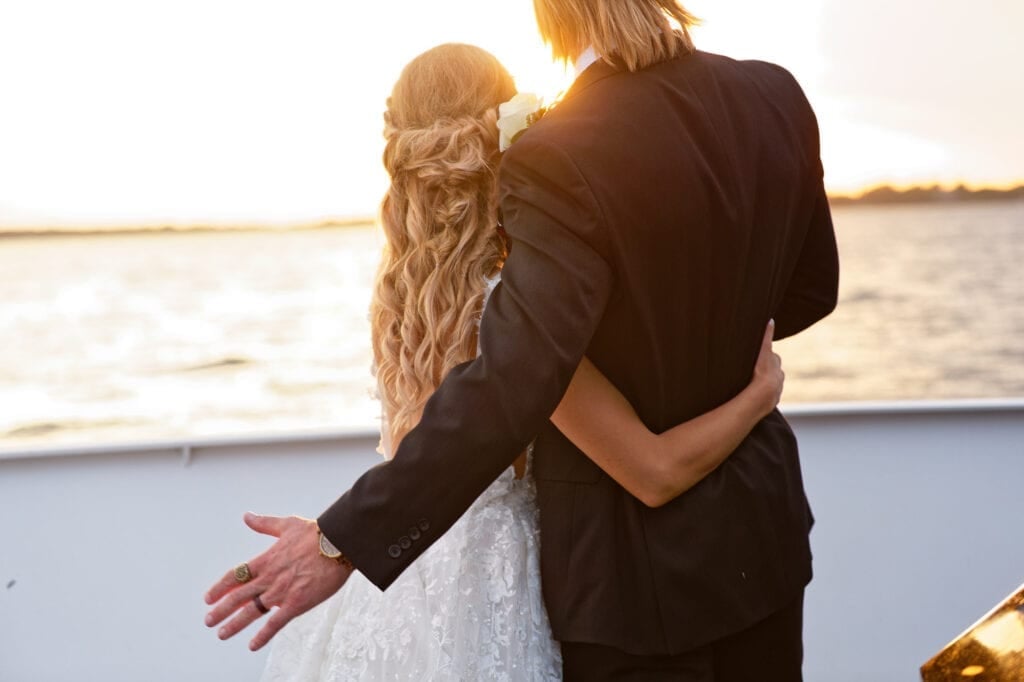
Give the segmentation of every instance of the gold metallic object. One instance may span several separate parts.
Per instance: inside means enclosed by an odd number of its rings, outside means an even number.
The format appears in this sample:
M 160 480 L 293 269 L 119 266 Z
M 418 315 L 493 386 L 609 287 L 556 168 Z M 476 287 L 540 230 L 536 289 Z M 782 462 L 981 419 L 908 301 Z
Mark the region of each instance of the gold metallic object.
M 1018 682 L 1024 679 L 1024 585 L 982 618 L 920 668 L 923 682 L 947 682 L 977 680 L 1000 682 Z
M 354 570 L 354 567 L 347 557 L 331 543 L 321 531 L 319 534 L 319 549 L 321 556 L 335 561 L 349 570 Z
M 252 580 L 253 576 L 247 563 L 244 562 L 235 567 L 234 572 L 234 579 L 240 584 L 246 583 Z

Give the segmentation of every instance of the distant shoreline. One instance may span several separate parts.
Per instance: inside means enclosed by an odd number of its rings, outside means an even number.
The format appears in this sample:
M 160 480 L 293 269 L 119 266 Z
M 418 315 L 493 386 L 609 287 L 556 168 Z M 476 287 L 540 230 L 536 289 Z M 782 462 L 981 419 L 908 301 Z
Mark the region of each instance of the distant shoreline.
M 962 184 L 949 190 L 936 185 L 930 186 L 916 186 L 904 189 L 899 189 L 886 185 L 872 188 L 858 195 L 829 195 L 830 206 L 869 206 L 915 204 L 934 204 L 963 203 L 981 201 L 999 201 L 1024 199 L 1024 185 L 1008 189 L 997 189 L 989 188 L 971 189 Z
M 111 226 L 106 227 L 88 226 L 79 228 L 71 227 L 0 227 L 0 239 L 11 237 L 47 237 L 127 235 L 182 234 L 209 233 L 282 232 L 340 229 L 375 225 L 376 220 L 373 216 L 352 218 L 334 219 L 305 223 L 279 224 L 226 224 L 167 225 Z
M 276 224 L 268 223 L 230 224 L 203 224 L 185 225 L 159 224 L 131 226 L 40 227 L 0 226 L 0 238 L 86 236 L 115 235 L 220 233 L 233 232 L 283 232 L 336 229 L 371 226 L 378 222 L 374 216 L 334 218 L 304 223 Z M 1007 189 L 982 188 L 972 189 L 962 184 L 949 190 L 938 186 L 915 186 L 903 189 L 885 185 L 872 188 L 856 195 L 829 194 L 829 202 L 832 207 L 944 204 L 995 201 L 1024 200 L 1024 184 Z

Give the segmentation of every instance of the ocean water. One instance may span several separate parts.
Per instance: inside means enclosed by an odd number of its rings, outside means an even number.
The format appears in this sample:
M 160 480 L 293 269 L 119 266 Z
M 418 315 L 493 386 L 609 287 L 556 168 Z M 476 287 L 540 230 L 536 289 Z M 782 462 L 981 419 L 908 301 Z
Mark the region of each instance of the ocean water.
M 376 426 L 380 407 L 370 398 L 368 301 L 383 237 L 371 226 L 287 231 L 149 233 L 0 237 L 0 449 L 218 435 L 245 435 Z M 1024 202 L 843 208 L 835 211 L 842 269 L 838 311 L 806 333 L 777 344 L 787 373 L 785 403 L 1024 396 Z

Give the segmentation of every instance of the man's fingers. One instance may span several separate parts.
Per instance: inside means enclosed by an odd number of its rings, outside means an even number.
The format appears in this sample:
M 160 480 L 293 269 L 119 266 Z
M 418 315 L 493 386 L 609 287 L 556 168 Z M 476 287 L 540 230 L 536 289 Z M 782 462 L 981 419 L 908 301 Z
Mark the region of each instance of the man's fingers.
M 234 617 L 218 630 L 218 636 L 222 641 L 230 638 L 264 615 L 257 606 L 254 600 L 250 597 L 248 603 L 240 609 Z
M 205 596 L 205 600 L 207 604 L 214 604 L 219 601 L 232 590 L 242 585 L 237 580 L 235 576 L 235 569 L 231 569 L 209 590 Z
M 250 642 L 249 647 L 251 651 L 257 651 L 267 644 L 286 624 L 292 620 L 293 616 L 282 607 L 273 611 L 262 628 Z
M 225 595 L 207 615 L 205 622 L 208 627 L 215 626 L 240 609 L 245 607 L 252 599 L 254 595 L 262 593 L 262 588 L 252 583 L 248 583 Z
M 232 568 L 207 592 L 204 598 L 206 603 L 212 605 L 219 601 L 226 595 L 234 589 L 246 583 L 239 583 L 235 576 L 235 569 Z M 268 563 L 268 556 L 270 549 L 247 563 L 250 573 L 254 579 L 261 577 L 261 572 Z
M 206 594 L 204 598 L 207 604 L 213 604 L 217 602 L 232 590 L 244 583 L 239 583 L 235 576 L 235 567 L 223 575 Z M 269 558 L 274 550 L 276 543 L 271 548 L 247 562 L 250 573 L 254 579 L 259 577 L 261 573 L 269 563 Z M 265 517 L 248 512 L 244 517 L 247 525 L 259 532 L 264 532 L 250 523 L 249 516 L 255 517 L 253 523 L 262 527 L 273 526 L 274 522 L 267 519 L 278 519 L 278 517 Z
M 315 521 L 298 517 L 263 517 L 247 513 L 245 522 L 256 531 L 282 536 L 272 547 L 248 564 L 254 579 L 244 584 L 232 583 L 235 575 L 230 571 L 206 597 L 215 604 L 205 620 L 209 627 L 219 626 L 218 635 L 222 640 L 232 637 L 272 609 L 266 625 L 249 644 L 252 651 L 261 648 L 291 619 L 325 600 L 345 583 L 351 572 L 319 557 Z M 254 599 L 258 594 L 262 603 L 258 606 Z
M 246 524 L 253 530 L 263 534 L 279 537 L 283 531 L 287 519 L 283 517 L 256 514 L 252 512 L 246 512 L 243 518 Z

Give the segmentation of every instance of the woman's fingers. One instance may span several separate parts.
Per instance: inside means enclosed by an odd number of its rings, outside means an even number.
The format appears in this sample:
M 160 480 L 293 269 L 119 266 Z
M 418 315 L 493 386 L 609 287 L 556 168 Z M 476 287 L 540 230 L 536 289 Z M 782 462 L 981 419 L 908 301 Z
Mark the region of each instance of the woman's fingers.
M 772 344 L 774 336 L 775 322 L 772 318 L 768 323 L 763 337 L 761 346 L 762 352 L 766 351 L 770 352 L 772 348 Z
M 755 374 L 762 373 L 769 373 L 778 367 L 781 360 L 778 355 L 773 352 L 774 320 L 770 320 L 763 335 L 762 342 L 755 367 Z
M 773 350 L 774 320 L 770 320 L 764 332 L 757 362 L 758 365 L 768 362 L 773 354 Z

